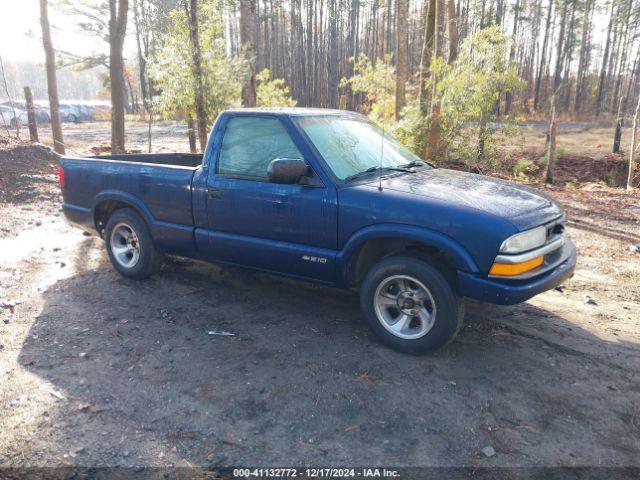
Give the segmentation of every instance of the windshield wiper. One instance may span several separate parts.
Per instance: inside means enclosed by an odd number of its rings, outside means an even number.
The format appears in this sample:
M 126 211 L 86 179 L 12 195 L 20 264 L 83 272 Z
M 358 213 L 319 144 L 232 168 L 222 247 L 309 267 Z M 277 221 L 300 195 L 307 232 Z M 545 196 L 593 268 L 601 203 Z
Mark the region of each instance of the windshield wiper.
M 412 161 L 407 164 L 404 164 L 400 166 L 406 168 L 418 167 L 428 165 L 434 168 L 435 168 L 435 166 L 429 162 L 428 162 L 421 160 L 415 160 L 417 161 Z
M 381 171 L 379 172 L 388 171 L 395 171 L 409 173 L 413 173 L 413 170 L 410 169 L 403 166 L 401 167 L 379 167 L 375 166 L 369 168 L 365 170 L 349 176 L 344 179 L 345 182 L 349 182 L 353 180 L 367 175 L 374 172 Z

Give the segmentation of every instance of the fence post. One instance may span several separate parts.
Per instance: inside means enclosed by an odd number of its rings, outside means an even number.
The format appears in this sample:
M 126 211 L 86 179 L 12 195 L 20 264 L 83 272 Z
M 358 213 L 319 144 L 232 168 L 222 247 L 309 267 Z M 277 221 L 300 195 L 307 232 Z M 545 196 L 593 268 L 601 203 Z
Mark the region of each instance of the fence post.
M 24 91 L 27 108 L 28 125 L 30 136 L 30 140 L 33 142 L 39 142 L 35 112 L 32 93 L 31 88 L 25 85 Z

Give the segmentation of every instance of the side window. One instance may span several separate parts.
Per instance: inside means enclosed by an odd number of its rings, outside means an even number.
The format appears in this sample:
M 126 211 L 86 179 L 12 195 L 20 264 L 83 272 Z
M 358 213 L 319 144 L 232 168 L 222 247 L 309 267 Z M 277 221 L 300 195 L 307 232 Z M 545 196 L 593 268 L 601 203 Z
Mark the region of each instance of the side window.
M 267 171 L 269 163 L 276 158 L 303 158 L 283 126 L 278 119 L 269 117 L 235 117 L 230 120 L 225 130 L 218 162 L 217 172 L 222 175 L 249 177 L 259 179 L 267 179 Z

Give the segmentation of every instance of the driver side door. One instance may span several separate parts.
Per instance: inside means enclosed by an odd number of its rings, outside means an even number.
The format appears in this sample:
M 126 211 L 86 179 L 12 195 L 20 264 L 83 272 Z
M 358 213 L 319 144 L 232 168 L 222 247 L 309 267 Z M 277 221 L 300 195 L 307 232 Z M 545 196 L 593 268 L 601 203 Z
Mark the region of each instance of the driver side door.
M 225 126 L 215 167 L 209 173 L 207 184 L 207 211 L 209 230 L 209 256 L 211 260 L 236 264 L 324 282 L 332 282 L 334 274 L 337 234 L 337 195 L 335 190 L 324 185 L 310 167 L 310 175 L 315 176 L 314 182 L 293 184 L 270 183 L 267 173 L 269 163 L 276 158 L 305 158 L 291 133 L 295 133 L 291 125 L 285 126 L 277 116 L 232 115 Z

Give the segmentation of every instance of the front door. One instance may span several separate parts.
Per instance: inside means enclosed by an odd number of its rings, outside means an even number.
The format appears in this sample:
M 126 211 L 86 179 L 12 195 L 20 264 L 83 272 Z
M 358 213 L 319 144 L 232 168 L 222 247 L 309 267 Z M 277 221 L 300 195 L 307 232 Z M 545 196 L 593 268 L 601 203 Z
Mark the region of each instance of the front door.
M 270 183 L 267 174 L 268 163 L 277 158 L 304 158 L 289 132 L 276 116 L 239 115 L 230 118 L 226 124 L 215 168 L 211 169 L 207 184 L 207 211 L 209 231 L 209 255 L 212 260 L 233 263 L 301 277 L 330 282 L 334 276 L 334 263 L 337 238 L 337 219 L 336 192 L 318 180 L 314 185 Z

